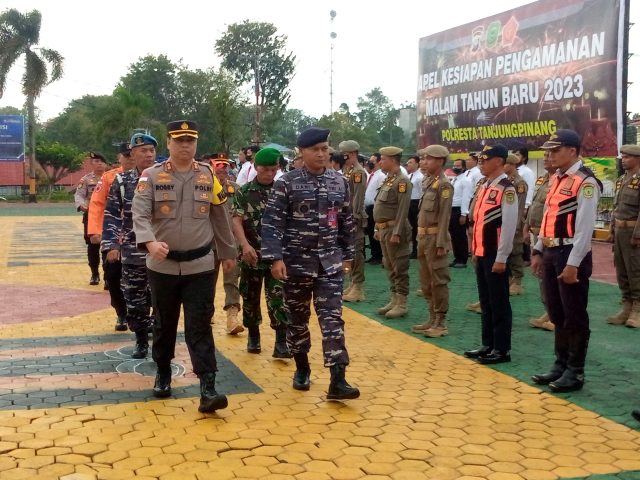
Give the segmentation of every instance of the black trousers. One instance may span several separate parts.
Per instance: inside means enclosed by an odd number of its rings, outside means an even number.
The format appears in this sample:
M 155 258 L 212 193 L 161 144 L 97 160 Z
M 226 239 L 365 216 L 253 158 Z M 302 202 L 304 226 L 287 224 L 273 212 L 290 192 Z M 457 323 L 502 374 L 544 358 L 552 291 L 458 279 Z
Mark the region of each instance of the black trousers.
M 501 352 L 508 352 L 511 348 L 512 311 L 509 299 L 509 268 L 502 273 L 495 273 L 491 272 L 496 256 L 489 257 L 477 257 L 476 271 L 477 285 L 482 312 L 482 345 Z
M 375 224 L 373 216 L 373 212 L 374 206 L 372 205 L 370 206 L 366 206 L 365 210 L 368 216 L 368 221 L 367 226 L 366 233 L 369 239 L 369 243 L 371 251 L 371 259 L 382 260 L 382 250 L 379 241 L 374 238 L 375 228 Z
M 417 236 L 418 218 L 420 199 L 413 199 L 410 201 L 410 205 L 408 213 L 408 218 L 410 223 L 412 227 L 412 254 L 417 254 Z
M 100 244 L 93 244 L 90 242 L 90 238 L 87 232 L 88 224 L 88 212 L 84 212 L 82 219 L 84 231 L 84 239 L 87 246 L 87 254 L 88 262 L 93 276 L 99 274 L 100 258 L 101 255 L 100 250 Z
M 199 375 L 217 371 L 214 342 L 210 324 L 213 314 L 213 302 L 214 274 L 213 270 L 191 275 L 170 275 L 148 270 L 148 277 L 152 295 L 152 301 L 155 313 L 155 320 L 153 338 L 152 356 L 159 368 L 167 368 L 174 357 L 178 323 L 181 304 L 184 310 L 185 338 L 194 372 Z
M 454 262 L 458 264 L 466 264 L 468 259 L 468 244 L 467 229 L 466 222 L 464 225 L 460 225 L 459 220 L 461 213 L 461 207 L 452 207 L 451 215 L 449 225 L 449 232 L 451 237 L 453 254 L 454 256 Z
M 124 318 L 126 315 L 126 305 L 123 293 L 121 287 L 122 266 L 120 261 L 114 262 L 110 262 L 106 261 L 106 251 L 102 253 L 102 258 L 104 274 L 104 279 L 107 283 L 110 296 L 110 302 L 117 315 Z

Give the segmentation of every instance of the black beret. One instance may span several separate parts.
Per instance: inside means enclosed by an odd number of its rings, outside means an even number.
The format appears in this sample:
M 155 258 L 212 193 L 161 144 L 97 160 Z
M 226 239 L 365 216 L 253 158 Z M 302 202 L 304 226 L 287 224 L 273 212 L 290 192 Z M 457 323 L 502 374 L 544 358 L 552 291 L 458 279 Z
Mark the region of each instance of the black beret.
M 129 142 L 124 142 L 119 145 L 119 153 L 122 154 L 128 154 L 132 151 L 131 150 Z
M 89 152 L 89 157 L 92 159 L 98 159 L 106 163 L 107 163 L 107 161 L 105 157 L 100 153 L 96 152 Z
M 329 129 L 324 129 L 316 127 L 310 127 L 299 134 L 297 141 L 297 146 L 300 148 L 307 148 L 323 142 L 327 142 L 330 131 Z

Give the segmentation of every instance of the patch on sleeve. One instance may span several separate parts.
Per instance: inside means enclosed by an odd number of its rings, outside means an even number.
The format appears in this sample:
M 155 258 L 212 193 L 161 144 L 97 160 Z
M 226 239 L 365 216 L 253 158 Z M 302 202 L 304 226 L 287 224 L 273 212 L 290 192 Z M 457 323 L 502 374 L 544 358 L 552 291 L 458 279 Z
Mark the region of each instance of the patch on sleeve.
M 227 196 L 222 186 L 217 177 L 213 176 L 213 194 L 211 203 L 214 205 L 219 205 L 224 204 L 227 200 Z
M 362 183 L 362 173 L 355 173 L 354 176 L 354 183 Z
M 520 193 L 524 193 L 525 191 L 525 185 L 524 183 L 520 183 L 517 188 L 517 192 Z
M 405 182 L 399 182 L 398 185 L 398 189 L 399 193 L 405 193 L 407 190 L 407 183 Z
M 441 196 L 443 199 L 447 199 L 449 198 L 451 194 L 451 190 L 447 188 L 446 188 L 441 191 Z
M 540 178 L 539 176 L 536 182 L 536 186 L 539 186 L 543 184 L 544 182 L 544 176 L 540 176 Z
M 144 192 L 148 185 L 146 177 L 143 182 L 142 176 L 137 184 L 136 191 L 139 192 Z
M 513 204 L 515 201 L 515 192 L 513 191 L 508 191 L 504 193 L 505 202 L 508 204 Z
M 594 194 L 594 186 L 591 184 L 585 184 L 582 188 L 582 193 L 583 197 L 589 199 L 593 198 Z

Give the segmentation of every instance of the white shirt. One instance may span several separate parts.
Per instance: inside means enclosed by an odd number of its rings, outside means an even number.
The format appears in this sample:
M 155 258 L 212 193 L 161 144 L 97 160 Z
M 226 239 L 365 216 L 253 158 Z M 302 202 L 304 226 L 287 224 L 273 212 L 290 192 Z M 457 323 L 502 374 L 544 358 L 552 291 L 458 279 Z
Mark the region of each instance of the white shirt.
M 284 173 L 284 171 L 282 170 L 278 170 L 276 173 L 274 178 L 274 182 L 280 178 Z
M 483 176 L 478 166 L 476 164 L 476 166 L 465 172 L 464 174 L 470 181 L 473 188 L 477 183 Z
M 251 181 L 255 178 L 257 173 L 254 166 L 251 162 L 247 161 L 242 165 L 242 167 L 235 182 L 241 186 Z
M 531 204 L 534 192 L 536 178 L 533 172 L 527 165 L 523 164 L 517 168 L 519 174 L 523 179 L 527 183 L 528 189 L 525 201 L 525 208 L 528 208 Z
M 452 207 L 460 207 L 461 211 L 461 215 L 468 215 L 471 198 L 473 191 L 473 186 L 468 178 L 463 173 L 452 179 L 451 182 L 454 188 L 452 203 Z
M 410 180 L 412 184 L 411 200 L 419 200 L 422 196 L 422 182 L 424 177 L 422 173 L 418 170 L 408 175 Z
M 365 206 L 369 206 L 374 205 L 377 191 L 384 181 L 386 177 L 386 175 L 381 169 L 377 169 L 374 173 L 370 175 L 367 181 L 368 182 L 367 187 L 365 193 L 365 198 L 364 202 Z

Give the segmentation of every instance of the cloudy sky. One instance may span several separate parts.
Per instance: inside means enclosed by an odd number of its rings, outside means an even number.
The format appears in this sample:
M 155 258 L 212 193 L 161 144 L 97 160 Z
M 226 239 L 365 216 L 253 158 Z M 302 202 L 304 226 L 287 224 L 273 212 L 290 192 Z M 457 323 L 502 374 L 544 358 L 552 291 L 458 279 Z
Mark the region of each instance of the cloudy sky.
M 376 87 L 380 87 L 396 106 L 416 99 L 418 64 L 418 41 L 422 37 L 528 3 L 520 0 L 494 0 L 487 2 L 472 0 L 450 0 L 443 2 L 396 0 L 391 2 L 348 0 L 318 0 L 311 2 L 296 0 L 276 0 L 269 2 L 253 0 L 172 2 L 165 0 L 54 1 L 50 0 L 0 0 L 0 9 L 17 8 L 22 11 L 38 8 L 43 16 L 40 45 L 58 50 L 65 58 L 65 74 L 63 79 L 47 87 L 38 101 L 42 119 L 54 117 L 63 110 L 71 100 L 86 94 L 110 94 L 121 76 L 126 74 L 128 66 L 143 56 L 164 54 L 193 68 L 217 67 L 220 61 L 214 53 L 214 44 L 230 24 L 245 20 L 271 22 L 289 39 L 288 46 L 297 56 L 296 75 L 291 85 L 292 97 L 290 106 L 319 117 L 330 112 L 331 31 L 337 34 L 333 56 L 333 109 L 345 102 L 355 109 L 357 99 Z M 629 79 L 635 83 L 629 88 L 628 109 L 640 113 L 640 0 L 632 0 L 631 21 L 637 25 L 631 29 L 630 51 L 638 54 L 629 60 Z M 24 102 L 20 89 L 21 69 L 15 66 L 9 73 L 7 90 L 0 104 L 20 107 Z M 330 10 L 336 11 L 335 21 L 330 21 Z

